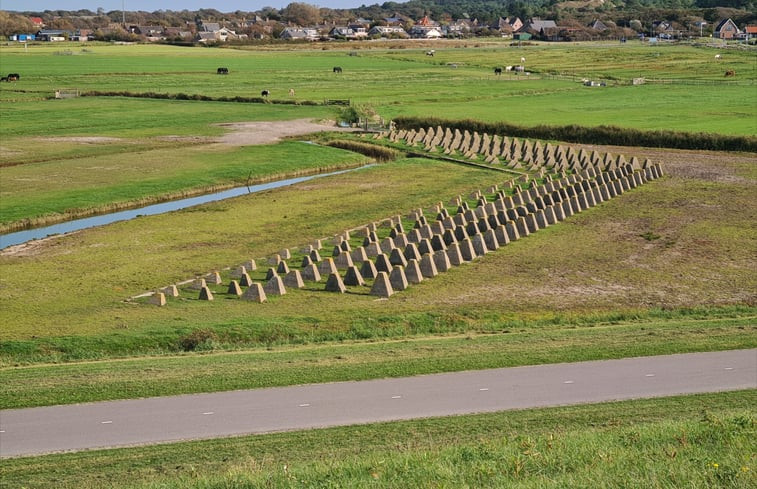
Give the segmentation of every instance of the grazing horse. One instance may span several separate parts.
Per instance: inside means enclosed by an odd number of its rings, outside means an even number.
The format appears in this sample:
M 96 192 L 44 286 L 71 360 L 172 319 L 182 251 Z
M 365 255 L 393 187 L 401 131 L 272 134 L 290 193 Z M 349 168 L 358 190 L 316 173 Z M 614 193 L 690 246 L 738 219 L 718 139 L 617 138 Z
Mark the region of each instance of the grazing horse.
M 727 77 L 735 77 L 735 71 L 733 70 L 727 70 L 724 76 Z
M 266 98 L 270 95 L 270 94 L 269 90 L 262 90 L 261 93 L 261 97 Z
M 494 70 L 494 74 L 497 75 L 502 75 L 502 68 L 500 67 L 495 67 Z
M 717 54 L 713 57 L 717 60 L 723 59 L 722 58 L 721 54 Z
M 338 67 L 333 67 L 333 73 L 342 73 L 342 68 L 337 66 Z
M 430 50 L 425 52 L 426 56 L 431 56 L 432 58 L 435 54 L 435 50 Z
M 18 81 L 20 79 L 20 75 L 16 73 L 11 73 L 7 75 L 6 80 L 6 81 L 10 82 L 14 81 Z
M 221 67 L 217 68 L 217 74 L 221 75 L 221 74 L 225 75 L 229 73 L 229 72 L 228 68 L 224 67 Z
M 290 87 L 288 94 L 289 92 L 289 96 L 295 96 L 295 89 L 291 88 Z
M 513 66 L 506 66 L 505 69 L 505 71 L 510 72 L 513 70 Z

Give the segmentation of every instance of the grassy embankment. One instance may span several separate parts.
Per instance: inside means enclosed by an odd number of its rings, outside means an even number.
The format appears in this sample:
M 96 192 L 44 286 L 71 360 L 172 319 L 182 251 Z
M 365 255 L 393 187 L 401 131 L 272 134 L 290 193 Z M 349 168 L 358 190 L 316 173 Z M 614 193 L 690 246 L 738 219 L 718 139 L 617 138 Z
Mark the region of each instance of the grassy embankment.
M 754 391 L 736 392 L 462 416 L 161 445 L 3 460 L 0 476 L 8 487 L 79 489 L 101 488 L 124 489 L 303 487 L 515 487 L 522 488 L 563 487 L 570 488 L 601 487 L 646 488 L 650 487 L 747 488 L 756 485 Z
M 320 365 L 309 378 L 362 378 L 454 369 L 706 350 L 755 347 L 752 265 L 755 234 L 749 225 L 754 168 L 748 156 L 724 162 L 697 161 L 694 153 L 680 153 L 669 169 L 672 175 L 519 241 L 485 257 L 397 294 L 388 302 L 375 300 L 359 287 L 344 295 L 325 294 L 316 283 L 260 305 L 227 298 L 219 288 L 214 303 L 198 301 L 192 292 L 162 308 L 120 302 L 132 294 L 294 245 L 437 200 L 436 185 L 464 194 L 493 182 L 488 171 L 420 160 L 402 161 L 169 215 L 148 217 L 51 241 L 26 257 L 3 256 L 6 335 L 2 348 L 5 364 L 92 359 L 182 351 L 182 339 L 200 329 L 209 340 L 198 347 L 207 352 L 271 345 L 448 334 L 495 334 L 470 341 L 441 339 L 426 361 L 384 355 L 385 345 L 366 355 L 359 344 L 340 347 L 334 353 L 321 348 L 253 354 L 251 358 L 270 358 L 271 364 L 245 376 L 247 356 L 209 355 L 17 369 L 10 367 L 1 372 L 18 405 L 197 391 L 208 388 L 236 388 L 266 385 L 275 376 L 283 383 L 294 382 L 314 358 Z M 292 376 L 276 370 L 280 357 L 305 366 Z M 59 271 L 58 281 L 42 282 L 36 279 L 52 267 Z M 554 347 L 533 357 L 525 354 L 533 345 L 546 343 Z M 151 362 L 154 376 L 141 382 L 135 373 Z M 468 359 L 465 350 L 483 342 L 480 358 Z M 509 350 L 518 360 L 497 354 Z M 211 368 L 231 362 L 235 368 Z M 189 366 L 206 363 L 201 372 Z M 699 308 L 686 314 L 678 308 Z M 705 164 L 711 173 L 701 174 Z

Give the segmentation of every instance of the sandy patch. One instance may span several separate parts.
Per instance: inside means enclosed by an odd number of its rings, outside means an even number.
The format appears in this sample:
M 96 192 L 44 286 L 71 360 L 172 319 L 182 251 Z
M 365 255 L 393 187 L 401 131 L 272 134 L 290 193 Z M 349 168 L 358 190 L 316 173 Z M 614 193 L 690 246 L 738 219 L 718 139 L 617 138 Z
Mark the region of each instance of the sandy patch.
M 57 137 L 35 138 L 40 141 L 51 142 L 70 142 L 86 144 L 93 144 L 112 143 L 121 141 L 121 138 L 112 137 L 92 136 L 81 136 L 77 137 L 71 136 L 73 137 Z
M 296 119 L 298 120 L 228 123 L 218 125 L 231 131 L 215 141 L 224 144 L 234 146 L 268 144 L 280 141 L 283 137 L 298 136 L 327 131 L 352 131 L 356 129 L 337 127 L 334 121 L 316 121 L 309 119 Z

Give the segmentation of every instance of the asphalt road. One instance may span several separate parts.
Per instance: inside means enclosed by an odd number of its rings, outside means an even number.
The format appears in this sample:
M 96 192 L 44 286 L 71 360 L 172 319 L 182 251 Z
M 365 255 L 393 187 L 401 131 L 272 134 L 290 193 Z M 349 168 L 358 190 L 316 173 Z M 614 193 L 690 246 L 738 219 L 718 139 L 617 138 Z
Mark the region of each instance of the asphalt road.
M 191 395 L 0 411 L 0 458 L 64 451 L 146 444 L 185 440 L 440 416 L 684 394 L 757 388 L 757 349 L 720 352 L 687 354 L 486 370 L 356 382 L 345 382 Z

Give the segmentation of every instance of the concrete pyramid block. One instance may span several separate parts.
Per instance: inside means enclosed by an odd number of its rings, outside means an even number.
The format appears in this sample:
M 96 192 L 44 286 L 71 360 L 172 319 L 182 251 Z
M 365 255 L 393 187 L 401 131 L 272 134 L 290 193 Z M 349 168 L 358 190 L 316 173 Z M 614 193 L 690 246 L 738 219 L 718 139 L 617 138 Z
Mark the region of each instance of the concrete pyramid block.
M 343 280 L 344 285 L 355 286 L 362 286 L 366 284 L 360 272 L 355 265 L 348 267 Z
M 219 272 L 215 271 L 210 273 L 205 276 L 206 283 L 216 285 L 221 284 L 223 283 Z
M 274 255 L 268 259 L 268 264 L 271 265 L 276 266 L 281 262 L 281 258 L 279 254 L 276 254 Z
M 159 291 L 156 291 L 155 293 L 148 298 L 148 303 L 154 305 L 161 306 L 165 306 L 166 304 L 166 297 L 164 293 Z
M 405 274 L 405 270 L 403 266 L 394 266 L 389 276 L 389 279 L 392 289 L 396 291 L 402 291 L 408 288 L 408 283 L 407 278 Z
M 247 287 L 249 287 L 252 283 L 252 281 L 248 273 L 244 273 L 239 279 L 238 278 L 240 286 Z
M 500 245 L 495 232 L 492 228 L 488 230 L 482 236 L 485 247 L 487 251 L 494 251 L 498 249 Z
M 411 284 L 416 284 L 422 282 L 423 278 L 423 275 L 419 266 L 418 260 L 413 259 L 408 261 L 408 265 L 405 269 L 405 274 L 407 281 Z
M 378 273 L 378 275 L 374 281 L 373 285 L 371 289 L 370 294 L 375 296 L 388 298 L 393 295 L 394 291 L 390 282 L 389 277 L 387 272 L 382 271 Z
M 267 301 L 267 297 L 263 287 L 260 283 L 254 283 L 249 286 L 249 288 L 242 294 L 241 299 L 254 302 L 262 303 Z
M 287 262 L 283 261 L 281 261 L 278 265 L 276 270 L 278 274 L 283 275 L 289 272 L 289 268 Z
M 470 238 L 466 238 L 458 243 L 460 252 L 464 261 L 471 261 L 477 257 L 477 255 L 472 242 Z
M 424 278 L 432 278 L 438 275 L 438 271 L 436 265 L 433 255 L 429 254 L 425 254 L 421 259 L 419 264 L 420 270 Z
M 313 262 L 310 256 L 308 255 L 307 255 L 303 257 L 300 268 L 303 268 L 313 263 Z
M 391 253 L 389 257 L 389 261 L 392 265 L 405 267 L 407 265 L 407 261 L 403 254 L 399 248 L 396 248 L 391 251 Z
M 385 253 L 389 253 L 396 248 L 396 246 L 393 238 L 389 237 L 388 237 L 381 241 L 380 247 L 382 252 Z
M 339 273 L 338 271 L 333 259 L 333 258 L 328 257 L 321 261 L 318 265 L 318 270 L 322 276 Z
M 442 238 L 446 246 L 448 246 L 458 241 L 456 236 L 452 229 L 445 229 L 444 234 L 443 232 Z
M 288 288 L 294 288 L 298 289 L 304 287 L 304 283 L 301 272 L 298 270 L 291 270 L 284 276 L 283 281 L 284 286 Z
M 524 237 L 529 235 L 530 231 L 526 222 L 525 217 L 521 216 L 515 220 L 515 226 L 520 237 Z
M 446 250 L 439 250 L 433 253 L 433 260 L 436 268 L 439 273 L 447 272 L 452 266 Z
M 434 234 L 430 241 L 431 246 L 433 251 L 447 250 L 446 249 L 447 246 L 442 235 L 440 234 Z
M 331 292 L 346 293 L 346 288 L 341 277 L 336 273 L 331 273 L 327 281 L 325 286 L 325 290 Z
M 334 263 L 338 269 L 343 270 L 348 268 L 354 265 L 350 252 L 344 252 L 332 259 Z
M 280 276 L 276 275 L 269 280 L 264 286 L 264 290 L 267 295 L 286 295 L 286 289 L 282 279 Z
M 214 300 L 213 294 L 207 286 L 204 287 L 200 289 L 198 300 L 205 300 L 210 301 Z
M 201 290 L 202 288 L 206 288 L 207 286 L 206 280 L 203 278 L 196 278 L 189 287 L 190 289 L 195 290 Z
M 459 243 L 456 242 L 449 245 L 446 253 L 448 257 L 449 261 L 453 266 L 458 266 L 465 262 L 464 261 L 461 251 Z
M 419 244 L 417 249 L 418 255 L 414 258 L 418 260 L 423 254 L 432 253 L 435 251 L 430 240 L 424 238 Z
M 257 265 L 255 259 L 251 259 L 246 262 L 242 265 L 245 267 L 248 272 L 257 270 Z
M 362 246 L 354 249 L 351 255 L 353 263 L 361 263 L 368 259 L 368 255 L 365 249 L 366 248 Z
M 392 266 L 386 254 L 381 253 L 376 258 L 375 265 L 378 272 L 387 272 L 387 273 L 391 272 Z
M 405 249 L 403 254 L 406 260 L 419 260 L 421 255 L 419 248 L 415 243 L 409 243 Z M 391 257 L 390 260 L 391 262 Z
M 178 297 L 179 295 L 179 291 L 176 285 L 170 285 L 165 287 L 160 290 L 166 297 Z
M 319 251 L 314 249 L 310 252 L 309 256 L 312 261 L 312 262 L 316 263 L 321 261 L 321 256 L 319 252 Z
M 361 267 L 360 272 L 361 276 L 365 279 L 373 279 L 377 277 L 378 272 L 375 266 L 372 261 L 368 260 L 364 260 Z
M 366 253 L 368 257 L 374 257 L 382 253 L 382 250 L 378 242 L 373 242 L 364 247 Z
M 237 279 L 241 277 L 242 275 L 247 273 L 247 268 L 243 265 L 233 268 L 229 274 L 231 279 L 232 278 Z
M 321 280 L 321 276 L 320 272 L 318 268 L 315 264 L 311 264 L 304 267 L 301 273 L 301 277 L 305 280 L 309 281 L 318 282 Z
M 397 235 L 394 239 L 394 243 L 395 247 L 399 248 L 403 248 L 407 246 L 409 243 L 409 241 L 406 234 L 402 233 Z
M 509 244 L 510 239 L 505 226 L 506 225 L 502 225 L 502 224 L 493 229 L 494 234 L 498 243 L 500 247 Z
M 265 280 L 269 280 L 273 277 L 278 275 L 278 274 L 274 268 L 269 268 L 266 274 Z
M 231 295 L 240 296 L 242 295 L 242 290 L 238 281 L 236 280 L 231 280 L 229 286 L 227 290 L 227 295 Z
M 288 249 L 282 249 L 279 254 L 280 255 L 282 259 L 286 260 L 291 259 L 292 256 L 290 250 Z
M 489 251 L 485 243 L 483 236 L 480 234 L 475 234 L 471 239 L 471 243 L 473 247 L 474 251 L 477 256 L 481 256 L 485 255 Z

